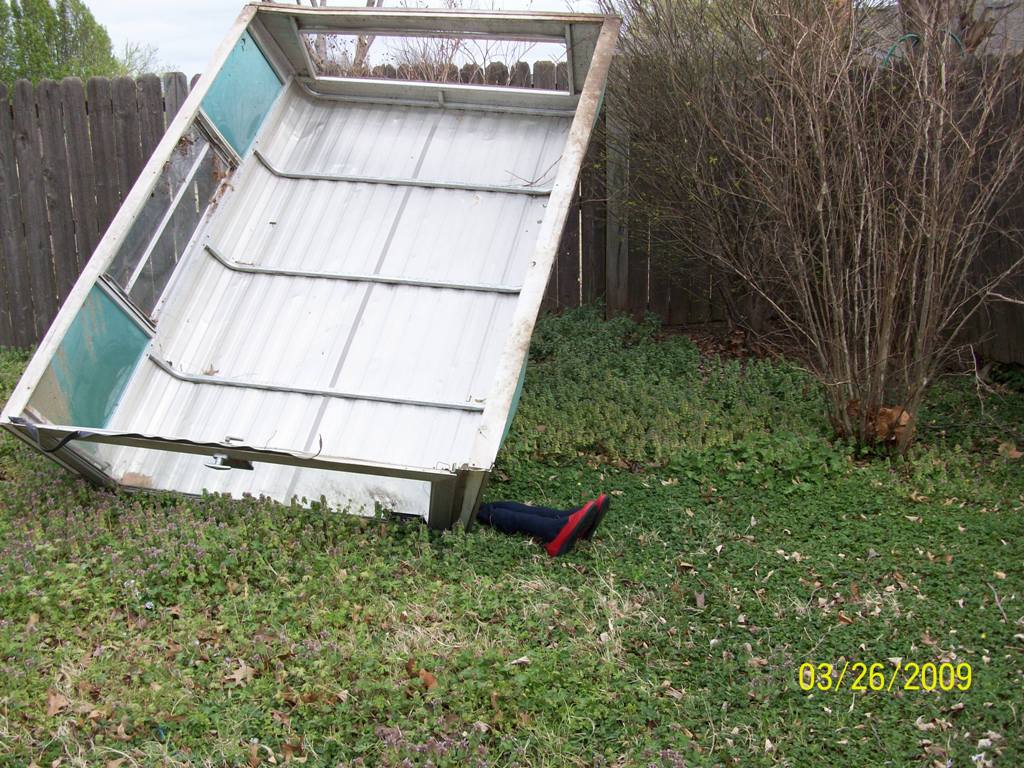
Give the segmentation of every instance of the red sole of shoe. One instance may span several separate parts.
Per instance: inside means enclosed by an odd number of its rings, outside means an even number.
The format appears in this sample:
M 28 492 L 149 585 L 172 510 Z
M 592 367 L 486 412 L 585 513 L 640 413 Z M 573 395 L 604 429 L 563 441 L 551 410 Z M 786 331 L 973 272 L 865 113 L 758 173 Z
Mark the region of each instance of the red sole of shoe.
M 597 507 L 597 512 L 593 523 L 587 531 L 582 537 L 587 540 L 591 539 L 594 533 L 600 525 L 610 506 L 610 499 L 606 494 L 601 493 L 594 502 Z
M 597 511 L 594 501 L 590 501 L 578 512 L 573 515 L 559 533 L 557 537 L 544 546 L 550 557 L 560 556 L 571 550 L 588 526 L 592 527 Z

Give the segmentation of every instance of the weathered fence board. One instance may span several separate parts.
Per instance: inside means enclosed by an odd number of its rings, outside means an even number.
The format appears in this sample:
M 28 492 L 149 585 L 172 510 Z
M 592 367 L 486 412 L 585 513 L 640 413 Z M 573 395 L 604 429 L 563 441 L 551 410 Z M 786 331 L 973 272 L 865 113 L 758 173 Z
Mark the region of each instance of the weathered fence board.
M 12 114 L 6 87 L 0 84 L 0 251 L 3 255 L 0 259 L 0 335 L 0 343 L 27 347 L 35 341 L 34 324 L 31 302 L 21 255 L 24 251 L 24 244 L 13 137 Z
M 52 249 L 51 255 L 55 277 L 56 300 L 58 305 L 66 298 L 79 274 L 79 266 L 77 262 L 74 223 L 71 207 L 71 198 L 64 123 L 60 100 L 59 83 L 44 80 L 36 89 L 37 108 L 41 130 L 41 147 L 44 188 Z
M 180 109 L 188 95 L 189 91 L 188 81 L 183 72 L 165 73 L 162 80 L 164 104 L 165 125 L 169 125 Z
M 84 266 L 98 242 L 98 214 L 96 201 L 95 174 L 83 83 L 77 78 L 66 78 L 60 84 L 62 108 L 65 124 L 70 186 L 75 228 L 77 259 L 80 268 Z
M 50 249 L 50 236 L 42 172 L 40 132 L 33 88 L 26 80 L 16 83 L 14 94 L 14 148 L 18 167 L 19 195 L 21 201 L 22 225 L 25 231 L 24 256 L 24 267 L 29 277 L 31 292 L 35 338 L 41 339 L 57 309 L 56 294 Z
M 578 307 L 580 303 L 580 245 L 578 220 L 579 216 L 579 196 L 577 192 L 572 201 L 567 216 L 566 225 L 557 256 L 558 287 L 557 292 L 557 304 L 559 308 L 571 308 Z
M 628 239 L 621 251 L 627 259 L 624 272 L 626 304 L 623 309 L 631 314 L 637 320 L 642 320 L 648 308 L 648 298 L 647 285 L 650 262 L 649 223 L 645 210 L 630 210 L 629 215 Z
M 143 164 L 152 153 L 163 134 L 165 129 L 164 120 L 164 110 L 161 80 L 157 75 L 149 74 L 138 79 L 138 109 L 140 117 L 141 148 Z
M 91 78 L 87 85 L 90 136 L 95 174 L 98 231 L 101 237 L 117 210 L 121 199 L 118 189 L 118 170 L 116 166 L 114 128 L 114 117 L 112 97 L 112 86 L 110 80 L 99 78 Z
M 114 80 L 112 90 L 112 103 L 114 116 L 115 138 L 115 159 L 114 163 L 117 173 L 119 195 L 122 200 L 127 194 L 142 168 L 144 160 L 142 153 L 140 126 L 140 115 L 136 81 L 129 77 L 119 77 Z
M 86 85 L 76 78 L 35 86 L 20 82 L 10 91 L 0 88 L 0 345 L 29 346 L 40 339 L 80 269 L 84 266 L 149 156 L 196 83 L 181 73 L 168 73 L 160 77 L 90 79 Z M 695 325 L 726 320 L 727 301 L 737 292 L 735 283 L 719 284 L 709 267 L 697 258 L 678 254 L 657 221 L 629 200 L 630 185 L 644 182 L 629 162 L 629 141 L 616 117 L 612 94 L 589 148 L 542 307 L 550 312 L 602 301 L 609 314 L 623 313 L 639 318 L 651 312 L 670 325 Z M 1006 361 L 1024 362 L 1024 307 L 1003 303 L 980 313 L 970 335 L 983 355 Z M 509 65 L 495 61 L 485 67 L 470 64 L 451 72 L 449 80 L 548 89 L 566 89 L 569 75 L 563 62 L 519 62 Z M 1007 240 L 994 239 L 986 248 L 984 263 L 994 268 L 1012 262 L 1019 248 Z M 407 68 L 381 67 L 376 74 L 387 77 L 411 76 Z M 1024 285 L 1018 284 L 1007 289 L 1020 294 Z M 1024 206 L 1010 212 L 1019 218 Z
M 580 184 L 581 291 L 583 303 L 595 303 L 604 299 L 606 290 L 605 267 L 606 250 L 605 213 L 606 192 L 601 154 L 601 143 L 603 139 L 603 120 L 599 125 L 585 158 Z

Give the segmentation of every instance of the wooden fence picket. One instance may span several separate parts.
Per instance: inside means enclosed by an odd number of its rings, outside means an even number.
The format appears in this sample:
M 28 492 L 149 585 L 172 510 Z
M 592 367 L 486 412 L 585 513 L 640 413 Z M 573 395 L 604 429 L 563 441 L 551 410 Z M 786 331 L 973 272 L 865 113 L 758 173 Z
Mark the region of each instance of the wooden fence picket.
M 121 200 L 117 181 L 119 174 L 116 164 L 114 130 L 114 117 L 111 80 L 103 78 L 90 78 L 87 84 L 87 98 L 91 146 L 95 176 L 95 190 L 97 205 L 97 230 L 101 237 L 117 210 Z
M 27 274 L 32 298 L 34 336 L 37 340 L 42 338 L 58 306 L 50 249 L 50 235 L 44 190 L 40 133 L 34 90 L 29 82 L 22 80 L 15 84 L 13 103 L 14 111 L 14 151 L 18 169 L 18 193 L 21 203 L 22 227 L 25 233 L 22 267 Z
M 112 103 L 114 116 L 115 138 L 115 155 L 114 166 L 116 168 L 120 200 L 125 198 L 142 169 L 145 159 L 142 152 L 141 125 L 137 82 L 131 77 L 119 77 L 112 82 Z
M 28 346 L 35 341 L 34 322 L 30 291 L 22 258 L 25 248 L 14 145 L 12 112 L 6 87 L 0 84 L 0 253 L 0 276 L 3 284 L 0 289 L 0 342 L 18 346 Z
M 55 278 L 56 302 L 58 306 L 65 300 L 79 274 L 71 200 L 69 169 L 65 139 L 66 132 L 60 98 L 59 82 L 43 81 L 35 89 L 41 136 L 42 171 L 51 245 L 51 256 Z
M 81 80 L 77 78 L 65 78 L 60 85 L 61 102 L 65 125 L 70 187 L 75 230 L 77 263 L 80 270 L 85 265 L 98 242 L 99 233 L 96 188 L 96 182 L 85 97 L 85 89 Z

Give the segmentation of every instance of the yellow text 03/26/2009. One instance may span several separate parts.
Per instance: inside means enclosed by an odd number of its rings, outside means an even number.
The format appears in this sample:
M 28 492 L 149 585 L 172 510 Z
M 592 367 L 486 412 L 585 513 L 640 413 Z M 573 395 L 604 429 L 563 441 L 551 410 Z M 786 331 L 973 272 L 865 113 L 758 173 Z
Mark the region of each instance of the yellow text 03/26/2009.
M 878 662 L 846 661 L 836 664 L 825 662 L 805 662 L 798 668 L 797 681 L 801 690 L 806 692 L 819 691 L 883 692 L 896 690 L 934 692 L 968 691 L 972 683 L 972 666 L 966 662 L 915 662 L 896 659 L 888 663 Z

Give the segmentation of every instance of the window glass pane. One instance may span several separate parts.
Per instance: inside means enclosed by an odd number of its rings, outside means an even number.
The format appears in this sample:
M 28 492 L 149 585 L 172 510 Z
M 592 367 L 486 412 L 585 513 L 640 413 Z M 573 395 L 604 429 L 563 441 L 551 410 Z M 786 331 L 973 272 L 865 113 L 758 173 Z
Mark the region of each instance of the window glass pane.
M 209 148 L 197 160 L 194 174 L 179 191 L 176 203 L 168 216 L 161 232 L 157 233 L 155 241 L 127 291 L 134 304 L 151 317 L 155 306 L 194 234 L 217 188 L 220 179 L 225 175 L 226 169 L 216 152 Z
M 107 275 L 117 284 L 142 312 L 150 315 L 205 212 L 221 180 L 228 172 L 227 166 L 200 131 L 193 126 L 184 136 L 169 160 L 153 191 L 134 221 L 107 271 Z
M 202 108 L 205 114 L 240 156 L 246 154 L 265 117 L 282 88 L 280 80 L 248 32 L 244 32 L 217 75 L 202 103 Z
M 136 321 L 98 286 L 94 286 L 78 314 L 65 335 L 30 400 L 30 406 L 51 423 L 73 426 L 101 428 L 105 427 L 118 403 L 129 379 L 149 343 L 149 337 Z
M 194 126 L 182 138 L 165 167 L 150 196 L 133 222 L 118 251 L 107 270 L 107 276 L 127 291 L 132 281 L 132 277 L 146 253 L 151 242 L 158 232 L 174 200 L 192 175 L 197 162 L 208 152 L 208 143 Z

